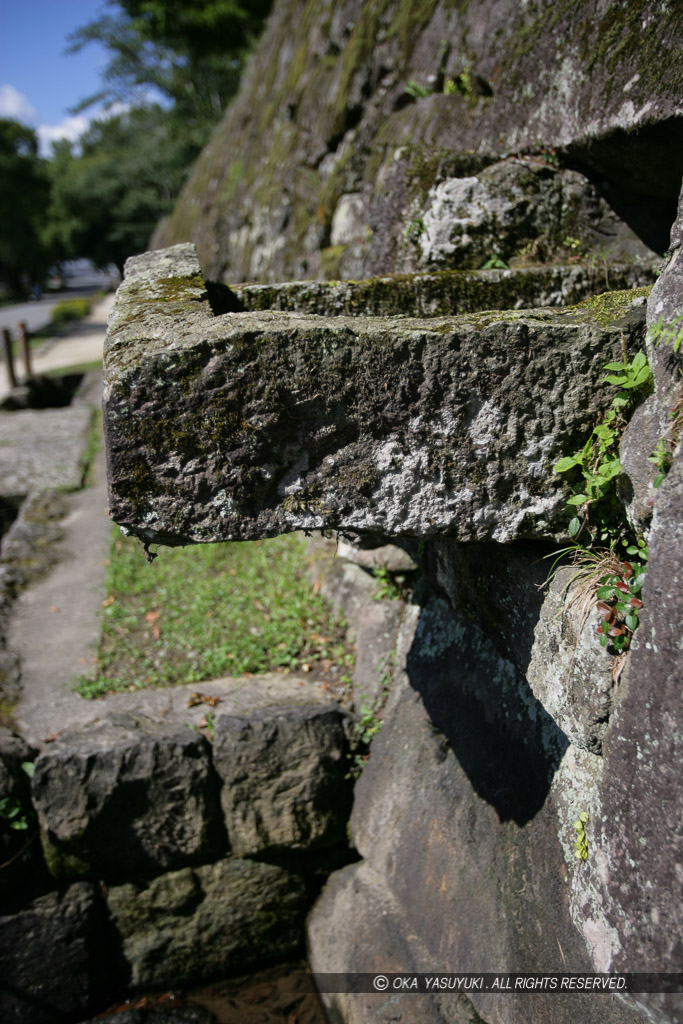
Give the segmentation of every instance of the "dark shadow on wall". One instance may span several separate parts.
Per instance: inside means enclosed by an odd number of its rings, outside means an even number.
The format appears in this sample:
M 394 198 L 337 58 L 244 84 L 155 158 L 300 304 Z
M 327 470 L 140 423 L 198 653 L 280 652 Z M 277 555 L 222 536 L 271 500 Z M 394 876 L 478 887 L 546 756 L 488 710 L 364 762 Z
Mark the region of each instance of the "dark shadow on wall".
M 630 131 L 618 129 L 602 137 L 575 142 L 563 151 L 563 163 L 586 174 L 615 212 L 649 248 L 658 253 L 664 253 L 669 246 L 671 226 L 676 218 L 677 206 L 683 175 L 683 118 L 671 118 Z
M 555 773 L 569 744 L 566 736 L 534 696 L 524 676 L 496 650 L 478 626 L 454 611 L 443 598 L 432 596 L 424 605 L 407 661 L 407 670 L 411 685 L 421 697 L 431 721 L 443 734 L 478 795 L 493 807 L 502 822 L 511 820 L 521 827 L 535 817 L 545 802 Z

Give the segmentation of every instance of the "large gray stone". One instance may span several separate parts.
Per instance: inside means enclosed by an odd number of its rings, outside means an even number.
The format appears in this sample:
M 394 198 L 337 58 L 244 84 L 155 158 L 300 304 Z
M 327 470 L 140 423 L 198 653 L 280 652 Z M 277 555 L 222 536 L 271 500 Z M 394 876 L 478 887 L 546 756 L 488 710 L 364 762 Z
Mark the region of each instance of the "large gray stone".
M 663 433 L 671 424 L 666 422 L 669 409 L 681 393 L 681 376 L 683 372 L 683 347 L 679 347 L 678 354 L 674 352 L 673 340 L 683 329 L 683 300 L 683 255 L 681 247 L 683 228 L 683 188 L 680 193 L 677 217 L 671 228 L 671 239 L 664 266 L 648 300 L 647 316 L 648 336 L 648 356 L 654 375 Z M 654 339 L 654 330 L 659 324 L 664 331 L 658 339 Z
M 323 981 L 324 975 L 395 973 L 434 969 L 424 966 L 430 962 L 419 933 L 413 931 L 408 934 L 403 926 L 401 910 L 382 881 L 366 863 L 351 865 L 334 874 L 327 883 L 308 920 L 307 933 L 312 971 L 317 976 L 322 998 L 331 1022 L 347 1024 L 384 1024 L 389 1021 L 408 1021 L 412 1024 L 480 1024 L 481 1019 L 468 999 L 459 993 L 417 993 L 394 991 L 361 993 L 357 992 L 326 992 Z M 353 920 L 356 926 L 353 930 L 342 926 L 345 920 Z
M 561 569 L 549 584 L 536 629 L 533 649 L 527 675 L 529 685 L 535 696 L 572 743 L 578 747 L 599 754 L 615 700 L 616 685 L 612 671 L 612 657 L 599 644 L 596 629 L 602 619 L 596 609 L 594 595 L 592 600 L 578 589 L 583 578 L 578 566 Z
M 605 745 L 605 769 L 602 799 L 604 814 L 600 827 L 603 856 L 592 871 L 593 898 L 585 902 L 612 949 L 610 969 L 620 971 L 637 962 L 654 971 L 680 970 L 683 965 L 683 905 L 676 895 L 680 892 L 683 857 L 683 790 L 680 777 L 683 741 L 683 715 L 680 691 L 683 642 L 683 461 L 679 450 L 670 473 L 658 490 L 650 538 L 650 560 L 642 594 L 644 606 L 622 686 L 621 698 L 615 710 Z M 663 1020 L 681 1020 L 681 996 L 660 996 L 660 1011 Z
M 36 900 L 16 914 L 0 917 L 0 1018 L 19 1024 L 54 1024 L 59 1021 L 77 1019 L 111 999 L 118 984 L 123 982 L 117 975 L 118 964 L 109 946 L 106 919 L 94 886 L 81 881 L 62 892 L 53 892 Z
M 635 256 L 651 260 L 656 257 L 636 236 L 622 225 L 586 178 L 576 171 L 558 170 L 540 161 L 516 158 L 493 164 L 474 176 L 449 178 L 429 190 L 420 222 L 423 226 L 418 240 L 421 265 L 434 268 L 455 267 L 477 269 L 495 254 L 506 261 L 522 256 L 531 262 L 546 262 L 573 254 L 572 245 L 581 249 L 590 249 L 606 242 L 611 259 Z
M 537 702 L 524 696 L 525 683 L 496 667 L 495 653 L 476 637 L 476 627 L 458 622 L 442 601 L 439 611 L 427 608 L 408 657 L 407 670 L 395 682 L 383 727 L 371 746 L 370 758 L 356 786 L 350 832 L 365 864 L 332 875 L 312 913 L 308 928 L 313 969 L 350 970 L 357 964 L 354 943 L 369 949 L 369 970 L 455 971 L 586 971 L 611 969 L 603 951 L 588 944 L 593 918 L 582 910 L 587 882 L 585 864 L 573 858 L 574 821 L 582 809 L 589 810 L 589 870 L 599 872 L 604 866 L 595 836 L 601 817 L 594 793 L 603 759 L 569 745 L 560 755 L 546 744 L 550 734 L 537 720 L 548 714 Z M 552 1020 L 554 1024 L 569 1024 L 582 1014 L 601 1024 L 644 1024 L 647 1019 L 638 1008 L 593 994 L 558 996 L 536 991 L 531 1010 L 528 996 L 471 994 L 472 1004 L 483 1020 L 512 1024 Z M 388 928 L 375 921 L 383 909 L 390 914 Z
M 38 757 L 32 782 L 33 801 L 38 814 L 45 857 L 52 874 L 59 878 L 92 877 L 114 880 L 205 861 L 221 855 L 225 848 L 216 781 L 210 761 L 209 744 L 200 734 L 178 724 L 166 724 L 130 714 L 120 714 L 63 734 Z
M 286 706 L 267 708 L 244 717 L 220 715 L 216 723 L 213 757 L 215 768 L 222 781 L 221 800 L 231 848 L 236 855 L 242 856 L 333 845 L 345 841 L 345 826 L 350 811 L 352 783 L 349 777 L 348 746 L 345 727 L 346 715 L 339 709 L 314 705 L 299 707 Z
M 392 535 L 426 536 L 444 532 L 464 540 L 502 540 L 565 533 L 567 483 L 551 470 L 555 460 L 582 444 L 598 413 L 608 405 L 608 385 L 600 383 L 606 358 L 620 356 L 622 338 L 639 345 L 643 312 L 626 292 L 564 312 L 546 310 L 445 319 L 322 318 L 282 313 L 211 315 L 193 247 L 183 246 L 129 260 L 111 321 L 106 347 L 104 410 L 109 469 L 111 518 L 146 541 L 173 543 L 257 538 L 298 529 L 336 528 Z
M 124 957 L 129 966 L 131 983 L 134 988 L 191 985 L 203 980 L 217 979 L 269 962 L 281 962 L 296 953 L 301 942 L 306 903 L 305 887 L 301 878 L 278 866 L 259 862 L 229 858 L 197 869 L 186 868 L 159 876 L 146 884 L 126 884 L 109 889 L 108 904 L 110 915 L 121 938 Z

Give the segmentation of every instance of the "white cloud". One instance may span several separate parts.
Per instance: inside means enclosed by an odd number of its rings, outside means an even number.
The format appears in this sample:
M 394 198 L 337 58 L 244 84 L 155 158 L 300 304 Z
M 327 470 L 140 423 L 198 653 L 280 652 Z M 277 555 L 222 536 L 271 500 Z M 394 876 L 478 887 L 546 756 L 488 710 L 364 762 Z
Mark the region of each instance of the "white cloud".
M 66 117 L 58 125 L 39 125 L 36 130 L 39 141 L 39 151 L 41 156 L 47 157 L 51 156 L 53 143 L 62 139 L 66 139 L 72 143 L 76 142 L 89 126 L 90 118 L 80 115 Z
M 10 84 L 5 84 L 0 87 L 0 117 L 32 123 L 35 119 L 36 113 L 30 101 Z

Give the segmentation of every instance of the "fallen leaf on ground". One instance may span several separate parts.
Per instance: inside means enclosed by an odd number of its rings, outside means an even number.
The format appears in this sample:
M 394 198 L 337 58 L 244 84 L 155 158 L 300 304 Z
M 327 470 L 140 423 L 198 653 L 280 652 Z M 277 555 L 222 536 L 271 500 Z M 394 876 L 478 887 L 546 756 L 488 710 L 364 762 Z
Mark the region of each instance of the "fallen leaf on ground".
M 108 607 L 114 604 L 116 600 L 115 596 L 112 595 L 102 600 L 101 605 L 103 607 Z

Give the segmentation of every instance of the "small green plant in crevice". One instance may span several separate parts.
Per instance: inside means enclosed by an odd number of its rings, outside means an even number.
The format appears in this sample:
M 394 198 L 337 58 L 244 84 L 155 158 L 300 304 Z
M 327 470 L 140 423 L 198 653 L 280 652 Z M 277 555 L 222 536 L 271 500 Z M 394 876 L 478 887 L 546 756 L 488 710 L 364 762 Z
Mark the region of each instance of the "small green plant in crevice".
M 672 465 L 673 455 L 683 431 L 683 396 L 680 392 L 669 414 L 672 422 L 665 435 L 659 439 L 649 459 L 656 466 L 657 474 L 653 482 L 655 488 L 660 486 Z M 674 355 L 678 355 L 683 339 L 683 326 L 679 326 L 683 320 L 683 314 L 665 324 L 661 315 L 655 324 L 648 329 L 647 338 L 657 347 L 663 344 L 671 346 Z M 678 365 L 679 374 L 683 375 L 683 369 Z
M 558 461 L 553 469 L 557 474 L 580 470 L 567 505 L 570 518 L 568 529 L 573 544 L 555 554 L 555 562 L 546 583 L 556 574 L 555 565 L 568 555 L 577 570 L 568 587 L 565 609 L 579 601 L 581 608 L 581 629 L 591 609 L 596 606 L 602 620 L 597 628 L 599 642 L 617 659 L 612 667 L 615 681 L 625 663 L 620 656 L 628 650 L 643 606 L 640 594 L 645 576 L 648 551 L 644 538 L 634 536 L 624 521 L 623 510 L 616 493 L 616 481 L 621 472 L 618 445 L 637 395 L 651 386 L 652 376 L 645 354 L 640 350 L 633 358 L 606 364 L 604 381 L 619 389 L 607 413 L 594 429 L 581 450 Z
M 468 97 L 474 97 L 475 91 L 470 67 L 466 67 L 463 71 L 453 77 L 445 77 L 442 91 L 446 95 L 460 95 Z
M 405 87 L 404 92 L 414 99 L 423 98 L 429 95 L 431 90 L 411 78 Z
M 683 394 L 680 394 L 669 413 L 671 423 L 665 435 L 659 439 L 648 461 L 654 464 L 657 470 L 657 474 L 653 481 L 653 487 L 658 488 L 666 477 L 673 463 L 673 456 L 683 432 Z
M 591 536 L 591 542 L 583 546 L 592 547 L 596 542 L 614 544 L 623 534 L 621 506 L 616 498 L 615 483 L 622 470 L 618 450 L 619 441 L 627 422 L 627 415 L 634 405 L 636 394 L 651 386 L 652 374 L 645 354 L 641 350 L 630 360 L 608 362 L 603 369 L 609 374 L 601 379 L 619 389 L 602 421 L 596 425 L 582 449 L 559 460 L 554 467 L 555 473 L 565 473 L 575 469 L 580 469 L 580 479 L 574 484 L 568 504 L 572 517 L 568 527 L 570 535 L 577 540 L 585 529 Z
M 554 148 L 542 148 L 540 151 L 540 156 L 544 163 L 556 168 L 560 167 L 560 161 L 556 151 Z
M 574 827 L 577 833 L 574 845 L 574 854 L 575 858 L 581 861 L 586 861 L 588 858 L 588 844 L 584 826 L 589 822 L 589 816 L 586 811 L 582 811 L 574 823 Z
M 660 437 L 652 454 L 648 459 L 657 468 L 657 474 L 653 481 L 653 487 L 658 488 L 663 481 L 671 466 L 673 453 L 666 437 Z
M 33 819 L 33 813 L 31 809 L 26 810 L 20 798 L 13 796 L 6 796 L 0 800 L 0 818 L 4 819 L 10 829 L 16 831 L 27 831 Z M 35 765 L 31 762 L 21 762 L 21 768 L 29 778 L 33 776 Z
M 413 218 L 407 226 L 403 229 L 402 236 L 404 241 L 408 243 L 416 244 L 420 236 L 425 231 L 425 225 L 423 219 L 419 216 Z
M 639 564 L 624 560 L 616 572 L 609 573 L 600 578 L 596 593 L 598 611 L 602 619 L 597 631 L 601 645 L 606 648 L 610 643 L 615 653 L 619 654 L 629 648 L 633 634 L 639 623 L 639 617 L 643 604 L 640 595 L 646 574 L 647 547 L 643 544 L 640 550 L 640 557 L 645 560 Z
M 395 651 L 389 657 L 380 661 L 377 696 L 373 699 L 361 694 L 358 715 L 351 728 L 350 741 L 350 766 L 347 778 L 358 779 L 369 757 L 369 747 L 372 740 L 379 732 L 383 723 L 382 716 L 390 690 L 395 662 Z
M 203 728 L 206 732 L 211 742 L 213 742 L 215 738 L 215 716 L 213 710 L 206 713 L 204 718 L 200 724 L 200 728 Z
M 482 266 L 481 269 L 508 269 L 508 264 L 497 253 L 493 253 Z
M 683 326 L 678 326 L 683 320 L 683 315 L 682 315 L 665 324 L 661 315 L 656 323 L 648 329 L 647 336 L 650 341 L 656 346 L 663 344 L 671 344 L 674 354 L 677 354 L 683 341 Z
M 9 796 L 0 800 L 0 818 L 4 818 L 11 830 L 27 830 L 29 826 L 27 815 L 23 807 L 22 803 L 18 798 Z
M 405 574 L 390 573 L 386 567 L 379 567 L 372 570 L 373 575 L 377 584 L 377 588 L 373 596 L 373 600 L 399 600 L 403 598 L 406 584 L 406 578 Z

